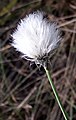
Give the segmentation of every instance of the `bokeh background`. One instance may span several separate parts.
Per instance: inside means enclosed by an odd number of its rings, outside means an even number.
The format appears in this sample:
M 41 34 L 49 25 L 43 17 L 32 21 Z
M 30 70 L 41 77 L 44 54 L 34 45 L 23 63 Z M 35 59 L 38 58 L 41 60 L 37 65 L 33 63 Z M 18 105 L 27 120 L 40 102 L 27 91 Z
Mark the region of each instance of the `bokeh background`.
M 20 20 L 21 19 L 31 12 L 38 10 L 45 11 L 46 15 L 50 21 L 56 21 L 58 24 L 62 32 L 63 40 L 58 50 L 54 56 L 50 58 L 51 70 L 51 75 L 63 105 L 66 111 L 68 112 L 70 120 L 76 120 L 76 0 L 0 0 L 0 120 L 64 120 L 63 116 L 58 105 L 56 101 L 49 83 L 44 70 L 43 67 L 39 68 L 33 63 L 31 63 L 20 57 L 20 53 L 19 53 L 9 44 L 12 42 L 11 35 L 14 30 L 15 30 L 17 25 Z M 26 44 L 25 47 L 26 49 Z

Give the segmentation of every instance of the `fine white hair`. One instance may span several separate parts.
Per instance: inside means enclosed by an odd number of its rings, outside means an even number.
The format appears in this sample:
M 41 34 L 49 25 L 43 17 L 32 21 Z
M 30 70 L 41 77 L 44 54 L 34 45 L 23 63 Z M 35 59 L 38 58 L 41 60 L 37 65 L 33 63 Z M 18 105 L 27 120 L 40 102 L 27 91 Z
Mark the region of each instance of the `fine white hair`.
M 42 57 L 49 53 L 58 46 L 58 42 L 59 43 L 61 39 L 60 35 L 60 31 L 57 29 L 57 25 L 54 21 L 54 24 L 53 22 L 49 22 L 45 17 L 44 19 L 44 13 L 39 11 L 37 11 L 28 15 L 23 19 L 20 21 L 16 29 L 12 35 L 11 35 L 13 39 L 12 47 L 13 45 L 15 49 L 16 47 L 16 50 L 22 53 L 24 58 L 27 59 L 29 59 L 31 61 L 35 61 L 40 57 Z

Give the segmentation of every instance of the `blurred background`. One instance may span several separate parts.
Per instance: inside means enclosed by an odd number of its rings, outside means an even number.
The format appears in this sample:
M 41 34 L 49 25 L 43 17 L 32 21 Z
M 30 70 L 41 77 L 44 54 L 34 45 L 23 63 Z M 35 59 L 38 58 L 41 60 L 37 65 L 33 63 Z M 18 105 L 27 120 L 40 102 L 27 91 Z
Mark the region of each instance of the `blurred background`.
M 76 0 L 0 0 L 0 120 L 64 120 L 63 116 L 58 105 L 56 101 L 49 83 L 44 70 L 41 66 L 40 70 L 35 64 L 25 60 L 20 57 L 20 53 L 18 53 L 12 46 L 11 48 L 10 42 L 12 42 L 11 36 L 10 36 L 14 30 L 15 30 L 17 25 L 20 20 L 21 19 L 31 12 L 38 10 L 44 11 L 50 21 L 55 21 L 59 24 L 58 25 L 62 32 L 63 40 L 60 47 L 56 53 L 51 59 L 50 57 L 51 71 L 51 75 L 63 105 L 66 111 L 68 112 L 70 120 L 76 120 Z

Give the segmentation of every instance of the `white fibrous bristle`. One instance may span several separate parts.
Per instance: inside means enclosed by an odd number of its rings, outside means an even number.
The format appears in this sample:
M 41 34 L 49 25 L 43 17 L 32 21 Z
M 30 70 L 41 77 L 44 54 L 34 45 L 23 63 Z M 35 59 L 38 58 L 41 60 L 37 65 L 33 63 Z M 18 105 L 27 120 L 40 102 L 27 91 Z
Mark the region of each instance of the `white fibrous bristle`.
M 13 39 L 12 47 L 13 46 L 18 51 L 22 53 L 24 58 L 27 59 L 29 58 L 29 60 L 34 61 L 40 56 L 42 57 L 43 56 L 46 54 L 50 53 L 53 49 L 55 49 L 58 44 L 59 43 L 61 39 L 60 32 L 57 28 L 57 24 L 55 22 L 53 23 L 54 22 L 50 22 L 45 18 L 44 17 L 44 13 L 39 11 L 38 11 L 36 12 L 35 12 L 26 16 L 25 18 L 20 21 L 16 29 L 12 35 L 11 35 Z

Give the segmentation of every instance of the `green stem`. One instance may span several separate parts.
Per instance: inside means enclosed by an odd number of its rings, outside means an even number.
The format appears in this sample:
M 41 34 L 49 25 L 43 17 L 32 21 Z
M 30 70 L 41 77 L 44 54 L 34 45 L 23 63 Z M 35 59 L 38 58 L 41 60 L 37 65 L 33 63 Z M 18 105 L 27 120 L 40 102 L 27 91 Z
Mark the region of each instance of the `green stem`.
M 51 78 L 49 70 L 46 69 L 46 67 L 44 67 L 45 70 L 49 81 L 51 85 L 52 89 L 57 101 L 60 108 L 62 112 L 65 119 L 65 120 L 69 120 L 68 116 L 63 107 L 58 94 L 56 90 L 55 86 Z

